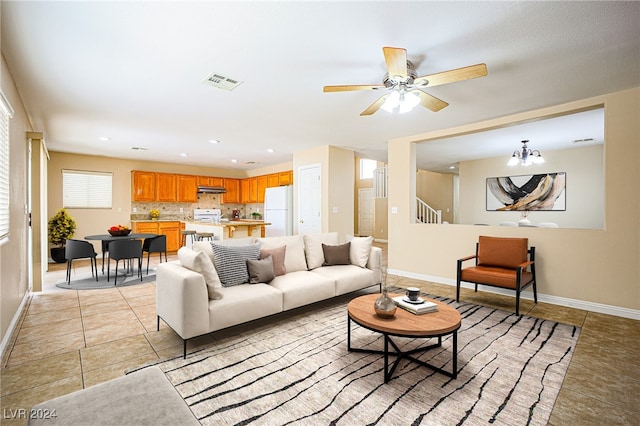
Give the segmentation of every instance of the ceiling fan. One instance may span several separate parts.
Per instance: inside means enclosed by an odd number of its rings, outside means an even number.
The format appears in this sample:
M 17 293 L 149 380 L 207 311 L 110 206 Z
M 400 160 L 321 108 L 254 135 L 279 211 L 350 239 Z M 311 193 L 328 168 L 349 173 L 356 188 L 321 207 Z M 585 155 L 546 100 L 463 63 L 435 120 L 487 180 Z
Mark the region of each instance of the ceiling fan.
M 382 85 L 344 85 L 324 86 L 323 92 L 336 92 L 366 90 L 376 90 L 387 89 L 389 93 L 381 97 L 372 104 L 359 115 L 363 116 L 372 115 L 381 108 L 391 112 L 397 109 L 401 113 L 409 111 L 418 104 L 436 112 L 450 105 L 446 102 L 420 89 L 486 76 L 487 69 L 484 63 L 451 70 L 424 76 L 418 78 L 414 66 L 407 58 L 406 48 L 382 47 L 388 72 L 384 77 Z

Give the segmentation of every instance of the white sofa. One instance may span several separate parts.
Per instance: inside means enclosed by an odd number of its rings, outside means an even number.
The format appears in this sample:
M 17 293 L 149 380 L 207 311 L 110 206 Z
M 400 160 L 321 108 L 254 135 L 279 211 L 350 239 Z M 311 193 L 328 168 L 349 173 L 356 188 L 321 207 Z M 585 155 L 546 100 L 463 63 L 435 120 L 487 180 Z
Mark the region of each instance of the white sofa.
M 259 243 L 262 250 L 281 250 L 285 246 L 284 261 L 285 273 L 274 278 L 267 283 L 243 284 L 228 286 L 213 285 L 209 282 L 219 277 L 210 278 L 210 271 L 203 271 L 184 260 L 202 250 L 211 262 L 206 268 L 212 267 L 216 260 L 211 243 L 207 242 L 194 243 L 193 249 L 181 248 L 179 254 L 181 260 L 159 264 L 157 271 L 156 292 L 157 304 L 158 330 L 161 319 L 183 339 L 185 359 L 187 350 L 187 340 L 222 329 L 376 285 L 381 285 L 382 273 L 381 269 L 382 255 L 381 249 L 372 245 L 371 237 L 350 239 L 349 264 L 338 264 L 326 265 L 324 250 L 340 247 L 337 233 L 264 238 L 257 239 L 254 243 Z M 218 272 L 225 268 L 224 264 L 218 263 Z M 204 255 L 195 256 L 203 261 Z

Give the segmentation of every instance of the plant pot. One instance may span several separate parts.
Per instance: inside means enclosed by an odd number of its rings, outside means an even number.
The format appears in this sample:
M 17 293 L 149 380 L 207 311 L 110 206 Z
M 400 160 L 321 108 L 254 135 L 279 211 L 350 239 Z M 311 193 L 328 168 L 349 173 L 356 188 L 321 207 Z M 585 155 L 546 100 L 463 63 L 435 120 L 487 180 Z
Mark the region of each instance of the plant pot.
M 51 258 L 57 263 L 64 263 L 66 262 L 65 253 L 65 247 L 52 247 L 50 250 Z

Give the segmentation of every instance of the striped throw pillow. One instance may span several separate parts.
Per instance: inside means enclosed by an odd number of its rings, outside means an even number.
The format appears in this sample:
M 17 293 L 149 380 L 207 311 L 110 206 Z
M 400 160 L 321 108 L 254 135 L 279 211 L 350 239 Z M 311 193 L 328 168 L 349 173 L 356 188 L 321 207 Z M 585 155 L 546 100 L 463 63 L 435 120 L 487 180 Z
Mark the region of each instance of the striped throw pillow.
M 255 244 L 239 246 L 224 246 L 211 243 L 214 255 L 214 264 L 222 285 L 226 287 L 237 285 L 249 282 L 249 276 L 247 266 L 247 259 L 257 260 L 260 252 L 260 244 Z

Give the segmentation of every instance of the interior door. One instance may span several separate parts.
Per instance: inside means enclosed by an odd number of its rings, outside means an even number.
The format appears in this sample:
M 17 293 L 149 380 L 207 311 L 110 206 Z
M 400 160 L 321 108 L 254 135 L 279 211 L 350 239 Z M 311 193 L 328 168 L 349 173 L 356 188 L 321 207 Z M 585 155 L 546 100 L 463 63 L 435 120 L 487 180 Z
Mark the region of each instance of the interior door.
M 320 164 L 316 164 L 299 167 L 298 170 L 297 184 L 298 192 L 298 234 L 302 235 L 322 232 L 321 229 L 321 168 Z
M 374 218 L 374 205 L 373 188 L 362 188 L 358 190 L 358 236 L 373 236 Z

